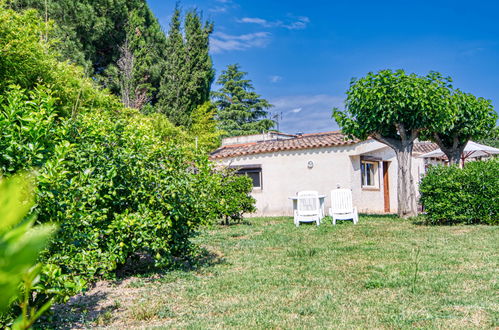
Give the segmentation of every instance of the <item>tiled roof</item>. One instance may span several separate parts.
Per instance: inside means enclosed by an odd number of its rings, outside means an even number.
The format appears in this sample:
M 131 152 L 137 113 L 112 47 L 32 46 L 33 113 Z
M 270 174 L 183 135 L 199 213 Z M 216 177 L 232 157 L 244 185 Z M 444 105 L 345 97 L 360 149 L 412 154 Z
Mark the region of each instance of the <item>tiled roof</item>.
M 289 139 L 254 142 L 240 144 L 226 145 L 219 148 L 210 154 L 210 159 L 217 159 L 264 153 L 274 152 L 288 150 L 295 150 L 319 148 L 354 144 L 361 141 L 357 139 L 348 139 L 345 135 L 338 131 L 317 133 L 298 135 Z M 422 154 L 430 152 L 437 149 L 439 146 L 431 142 L 414 142 L 413 152 Z
M 413 152 L 418 153 L 424 154 L 435 150 L 439 148 L 437 144 L 430 142 L 416 142 L 415 144 L 414 142 Z
M 360 140 L 354 139 L 355 140 L 349 139 L 344 135 L 338 131 L 309 134 L 305 134 L 288 139 L 280 140 L 274 140 L 248 143 L 222 146 L 213 152 L 210 157 L 212 159 L 216 159 L 271 152 L 290 150 L 296 150 L 318 148 L 345 145 L 352 144 L 360 142 Z

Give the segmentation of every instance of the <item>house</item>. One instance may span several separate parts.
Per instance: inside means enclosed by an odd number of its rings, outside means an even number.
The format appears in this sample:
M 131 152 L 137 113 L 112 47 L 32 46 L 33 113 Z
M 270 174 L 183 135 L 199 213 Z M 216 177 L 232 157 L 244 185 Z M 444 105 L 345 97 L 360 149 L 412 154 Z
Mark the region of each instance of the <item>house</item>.
M 373 213 L 397 213 L 397 161 L 394 151 L 387 146 L 372 139 L 365 140 L 349 139 L 339 131 L 312 134 L 287 134 L 272 132 L 264 134 L 234 137 L 223 139 L 222 146 L 211 154 L 210 158 L 222 165 L 236 168 L 238 173 L 248 175 L 253 181 L 252 195 L 256 200 L 257 211 L 254 216 L 292 215 L 292 203 L 289 198 L 302 190 L 315 190 L 326 196 L 326 209 L 330 203 L 330 190 L 338 188 L 347 188 L 352 190 L 354 203 L 360 212 Z M 412 175 L 417 184 L 428 163 L 439 161 L 419 158 L 416 156 L 437 149 L 436 144 L 425 142 L 415 142 L 412 161 Z

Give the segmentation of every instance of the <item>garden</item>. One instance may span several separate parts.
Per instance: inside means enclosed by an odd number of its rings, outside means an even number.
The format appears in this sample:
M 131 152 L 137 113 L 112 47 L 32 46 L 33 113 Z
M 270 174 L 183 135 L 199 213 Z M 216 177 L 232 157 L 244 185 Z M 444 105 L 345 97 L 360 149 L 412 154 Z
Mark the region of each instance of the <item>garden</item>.
M 266 111 L 271 105 L 258 95 L 237 64 L 231 65 L 219 77 L 220 90 L 213 94 L 210 89 L 215 76 L 209 53 L 209 38 L 214 26 L 193 9 L 185 14 L 176 6 L 166 35 L 144 0 L 117 1 L 113 11 L 99 17 L 101 6 L 75 1 L 0 1 L 0 327 L 16 329 L 108 326 L 216 327 L 441 327 L 458 328 L 499 326 L 497 295 L 498 242 L 498 219 L 499 160 L 468 163 L 463 170 L 455 166 L 432 168 L 419 186 L 426 215 L 406 219 L 416 213 L 416 193 L 410 185 L 399 200 L 399 216 L 362 215 L 358 225 L 346 224 L 295 227 L 290 218 L 242 218 L 255 210 L 251 179 L 209 161 L 209 152 L 221 144 L 221 137 L 267 131 L 275 124 Z M 334 109 L 334 115 L 346 134 L 363 138 L 372 136 L 392 146 L 404 160 L 418 135 L 440 141 L 454 159 L 470 138 L 483 137 L 495 128 L 496 115 L 490 101 L 449 88 L 450 79 L 434 72 L 424 77 L 386 70 L 352 82 L 345 113 Z M 371 98 L 372 86 L 385 90 L 388 83 L 400 86 L 392 107 L 379 108 L 381 116 L 365 110 L 385 101 L 381 92 Z M 418 99 L 409 107 L 400 96 Z M 410 182 L 409 176 L 399 176 L 401 186 Z M 400 170 L 411 167 L 407 158 Z M 80 3 L 74 12 L 67 8 Z M 100 29 L 87 28 L 87 22 Z M 470 111 L 476 118 L 468 120 Z

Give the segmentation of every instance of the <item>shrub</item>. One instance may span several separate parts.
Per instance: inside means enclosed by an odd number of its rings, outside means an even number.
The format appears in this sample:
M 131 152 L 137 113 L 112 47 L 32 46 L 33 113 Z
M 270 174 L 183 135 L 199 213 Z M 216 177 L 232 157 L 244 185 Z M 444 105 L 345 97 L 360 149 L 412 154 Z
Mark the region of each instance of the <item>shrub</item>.
M 39 223 L 58 222 L 60 229 L 41 259 L 44 263 L 34 304 L 40 306 L 53 295 L 57 295 L 59 300 L 64 300 L 80 290 L 95 277 L 113 277 L 119 267 L 138 254 L 148 254 L 158 267 L 168 266 L 190 253 L 190 239 L 200 227 L 222 218 L 228 221 L 242 218 L 242 213 L 252 211 L 254 201 L 248 194 L 251 190 L 251 179 L 244 177 L 235 177 L 229 173 L 216 172 L 206 156 L 180 146 L 176 140 L 164 141 L 153 125 L 153 121 L 133 110 L 116 110 L 87 111 L 69 119 L 55 115 L 52 90 L 40 87 L 29 92 L 16 87 L 11 89 L 0 105 L 2 131 L 0 141 L 3 151 L 0 158 L 0 168 L 5 176 L 32 167 L 37 167 L 36 208 Z
M 231 221 L 240 221 L 244 213 L 255 212 L 255 200 L 250 194 L 253 187 L 252 184 L 252 180 L 246 176 L 236 175 L 231 171 L 221 171 L 219 174 L 220 178 L 217 193 L 213 196 L 216 198 L 213 202 L 216 207 L 219 218 L 224 220 L 225 224 L 229 225 Z
M 432 167 L 422 181 L 420 186 L 421 200 L 428 217 L 430 223 L 437 224 L 468 223 L 499 224 L 499 159 L 493 159 L 486 161 L 469 162 L 462 170 L 456 166 L 445 167 L 441 166 Z

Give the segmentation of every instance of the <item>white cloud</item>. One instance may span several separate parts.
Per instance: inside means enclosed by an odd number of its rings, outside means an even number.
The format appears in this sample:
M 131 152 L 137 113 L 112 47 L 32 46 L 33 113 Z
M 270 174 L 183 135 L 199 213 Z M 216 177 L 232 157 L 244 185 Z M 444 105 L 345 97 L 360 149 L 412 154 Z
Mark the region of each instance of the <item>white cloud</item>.
M 277 113 L 282 113 L 282 118 L 280 121 L 280 130 L 287 133 L 305 132 L 303 133 L 323 132 L 337 130 L 338 126 L 332 118 L 332 111 L 333 107 L 344 108 L 344 98 L 336 96 L 324 94 L 317 94 L 315 95 L 296 95 L 281 97 L 270 100 L 270 103 L 274 105 L 270 112 Z
M 285 22 L 279 20 L 275 21 L 270 21 L 262 18 L 254 17 L 246 17 L 236 20 L 240 23 L 245 23 L 256 24 L 267 28 L 276 27 L 280 27 L 285 28 L 290 30 L 294 30 L 305 29 L 310 21 L 309 17 L 301 16 Z
M 269 22 L 267 20 L 260 18 L 254 18 L 246 17 L 239 20 L 238 21 L 238 22 L 243 23 L 252 23 L 264 26 L 264 27 L 268 27 L 271 26 Z
M 217 6 L 215 7 L 207 10 L 214 13 L 223 13 L 227 12 L 228 8 L 229 7 L 223 6 L 224 7 L 220 6 Z
M 307 17 L 304 16 L 300 17 L 299 17 L 294 21 L 288 24 L 282 25 L 284 27 L 291 30 L 296 30 L 305 29 L 310 21 L 311 20 Z
M 259 32 L 247 34 L 237 35 L 232 35 L 220 32 L 215 32 L 210 40 L 211 48 L 212 53 L 219 53 L 224 51 L 239 50 L 244 50 L 252 48 L 262 48 L 268 45 L 270 38 L 271 34 L 268 32 Z
M 282 80 L 283 79 L 282 77 L 277 75 L 274 75 L 269 77 L 270 82 L 275 83 L 276 83 Z

